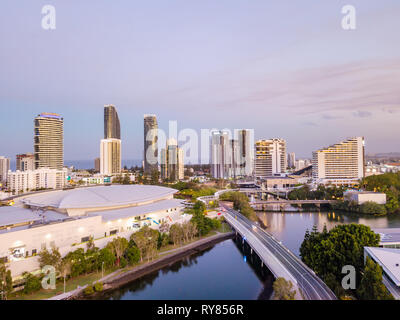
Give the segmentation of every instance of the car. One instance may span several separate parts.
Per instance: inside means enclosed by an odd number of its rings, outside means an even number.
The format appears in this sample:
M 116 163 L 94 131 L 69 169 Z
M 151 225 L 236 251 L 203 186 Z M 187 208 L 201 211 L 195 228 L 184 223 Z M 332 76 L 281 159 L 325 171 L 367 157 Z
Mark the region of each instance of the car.
M 255 230 L 257 230 L 257 226 L 256 225 L 252 225 L 252 229 Z

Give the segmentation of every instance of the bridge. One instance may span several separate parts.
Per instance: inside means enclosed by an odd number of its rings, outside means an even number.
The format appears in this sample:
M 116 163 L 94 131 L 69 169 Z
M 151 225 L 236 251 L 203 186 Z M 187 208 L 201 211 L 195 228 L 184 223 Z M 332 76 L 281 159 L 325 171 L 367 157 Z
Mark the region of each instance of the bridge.
M 280 242 L 279 242 L 270 234 L 253 222 L 249 220 L 238 212 L 224 205 L 220 205 L 224 208 L 223 214 L 226 220 L 235 231 L 242 237 L 242 241 L 247 243 L 251 247 L 251 252 L 258 255 L 262 262 L 271 271 L 275 278 L 282 277 L 292 282 L 297 292 L 296 298 L 310 300 L 336 300 L 336 296 L 322 280 L 296 256 Z
M 294 205 L 298 205 L 301 206 L 305 204 L 311 204 L 320 207 L 321 204 L 332 204 L 338 201 L 334 200 L 289 200 L 281 199 L 279 200 L 272 200 L 262 201 L 258 200 L 251 202 L 250 203 L 250 204 L 254 209 L 263 211 L 267 210 L 267 205 L 279 205 L 281 210 L 284 210 L 286 206 Z

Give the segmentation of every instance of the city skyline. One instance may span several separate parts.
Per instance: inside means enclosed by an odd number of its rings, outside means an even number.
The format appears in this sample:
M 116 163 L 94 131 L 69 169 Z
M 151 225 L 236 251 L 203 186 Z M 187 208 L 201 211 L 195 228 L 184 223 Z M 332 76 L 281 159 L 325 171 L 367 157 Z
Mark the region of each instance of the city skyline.
M 398 137 L 399 94 L 397 88 L 400 81 L 400 45 L 395 37 L 400 23 L 395 17 L 400 4 L 395 1 L 388 0 L 378 3 L 371 1 L 354 1 L 358 19 L 357 30 L 345 31 L 340 26 L 342 2 L 336 1 L 320 5 L 308 0 L 301 4 L 255 2 L 251 4 L 229 1 L 230 10 L 225 12 L 227 1 L 217 4 L 210 1 L 195 3 L 171 2 L 166 10 L 166 5 L 130 4 L 110 10 L 112 5 L 105 3 L 95 11 L 87 4 L 75 2 L 73 6 L 57 3 L 57 29 L 49 33 L 40 27 L 40 7 L 25 0 L 23 7 L 6 0 L 1 15 L 0 34 L 11 51 L 5 50 L 0 53 L 0 64 L 3 71 L 0 77 L 0 108 L 2 112 L 0 134 L 7 137 L 13 132 L 13 144 L 0 144 L 1 154 L 14 159 L 16 154 L 33 152 L 30 139 L 32 132 L 30 125 L 33 115 L 46 110 L 62 114 L 65 120 L 65 160 L 90 160 L 98 156 L 98 142 L 103 135 L 101 107 L 109 102 L 118 106 L 121 120 L 123 159 L 143 159 L 142 114 L 156 113 L 160 128 L 166 129 L 169 120 L 177 120 L 180 128 L 192 128 L 198 131 L 203 128 L 251 128 L 255 130 L 255 140 L 281 137 L 287 141 L 287 150 L 310 159 L 313 151 L 353 136 L 365 136 L 367 153 L 394 152 L 400 149 Z M 98 21 L 109 21 L 110 17 L 115 23 L 104 26 Z M 96 29 L 89 28 L 91 23 L 98 25 Z M 23 55 L 30 51 L 29 60 Z

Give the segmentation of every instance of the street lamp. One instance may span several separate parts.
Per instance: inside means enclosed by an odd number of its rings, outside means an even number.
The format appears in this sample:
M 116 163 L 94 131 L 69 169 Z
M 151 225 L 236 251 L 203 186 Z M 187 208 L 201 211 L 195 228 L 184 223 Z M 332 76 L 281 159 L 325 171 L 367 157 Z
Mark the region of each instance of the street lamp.
M 102 263 L 102 279 L 104 276 L 104 270 L 103 265 L 104 267 L 104 260 Z

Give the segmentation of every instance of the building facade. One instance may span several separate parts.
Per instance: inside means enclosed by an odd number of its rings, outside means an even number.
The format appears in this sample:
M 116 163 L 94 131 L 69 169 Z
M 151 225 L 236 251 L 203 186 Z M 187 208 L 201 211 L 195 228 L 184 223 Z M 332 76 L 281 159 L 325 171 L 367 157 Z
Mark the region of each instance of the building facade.
M 157 119 L 155 115 L 144 115 L 144 173 L 149 176 L 154 171 L 158 171 L 158 126 Z
M 231 163 L 231 153 L 230 140 L 229 132 L 225 131 L 211 131 L 211 138 L 211 173 L 212 177 L 218 179 L 230 179 Z
M 7 180 L 7 174 L 10 169 L 10 159 L 3 156 L 0 156 L 0 183 L 5 183 Z
M 296 157 L 294 152 L 288 154 L 288 159 L 287 164 L 289 168 L 295 168 L 296 164 Z
M 94 168 L 96 172 L 100 172 L 100 158 L 96 158 L 94 161 Z
M 120 123 L 117 111 L 115 106 L 113 105 L 105 105 L 104 108 L 104 139 L 121 139 L 120 128 Z
M 268 140 L 260 140 L 255 143 L 255 174 L 256 178 L 264 178 L 272 176 L 278 174 L 286 172 L 287 165 L 286 146 L 286 141 L 283 139 L 270 139 Z
M 166 146 L 166 148 L 161 150 L 161 175 L 162 179 L 167 179 L 171 181 L 175 181 L 184 179 L 184 154 L 182 149 L 178 147 L 176 139 L 168 139 Z
M 35 158 L 34 154 L 30 153 L 26 153 L 28 154 L 20 154 L 16 156 L 16 171 L 20 171 L 33 170 L 35 169 Z
M 100 172 L 102 175 L 106 175 L 110 176 L 120 174 L 121 172 L 121 140 L 117 139 L 102 139 L 100 145 Z
M 244 177 L 249 177 L 253 176 L 254 172 L 254 131 L 249 129 L 243 129 L 238 131 L 238 150 L 239 156 L 238 154 L 239 164 L 239 176 Z
M 42 113 L 35 118 L 34 123 L 34 145 L 35 169 L 47 168 L 61 170 L 63 169 L 64 163 L 63 136 L 63 119 L 60 115 L 52 113 Z
M 35 170 L 17 171 L 13 172 L 9 171 L 7 177 L 7 182 L 8 190 L 14 194 L 18 194 L 25 193 L 29 191 L 34 191 L 42 189 L 62 189 L 65 187 L 68 174 L 68 170 L 66 169 L 61 170 L 45 168 Z
M 318 184 L 353 185 L 358 183 L 365 175 L 364 137 L 354 137 L 323 149 L 313 152 L 312 167 L 312 174 L 314 182 Z

